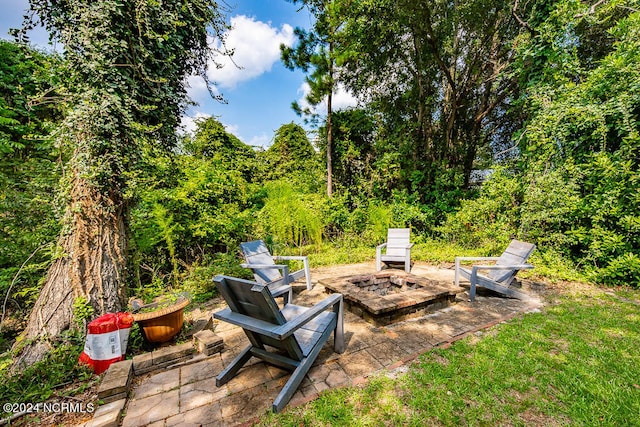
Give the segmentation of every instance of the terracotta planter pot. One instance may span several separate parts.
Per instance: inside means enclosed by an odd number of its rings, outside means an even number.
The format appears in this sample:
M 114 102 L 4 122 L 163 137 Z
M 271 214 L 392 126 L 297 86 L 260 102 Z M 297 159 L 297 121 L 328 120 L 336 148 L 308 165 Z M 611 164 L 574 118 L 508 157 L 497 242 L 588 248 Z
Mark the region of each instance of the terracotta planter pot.
M 173 305 L 155 311 L 143 313 L 133 314 L 134 320 L 139 323 L 140 327 L 143 329 L 144 335 L 147 341 L 155 343 L 162 343 L 170 340 L 180 332 L 183 324 L 183 314 L 184 308 L 188 305 L 189 300 L 185 298 L 179 300 Z

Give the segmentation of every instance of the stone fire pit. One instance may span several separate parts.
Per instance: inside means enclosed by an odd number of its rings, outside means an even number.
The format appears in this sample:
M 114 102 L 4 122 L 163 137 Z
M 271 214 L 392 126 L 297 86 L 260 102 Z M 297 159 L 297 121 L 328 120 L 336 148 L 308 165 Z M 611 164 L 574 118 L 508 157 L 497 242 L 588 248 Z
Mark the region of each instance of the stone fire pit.
M 464 289 L 447 282 L 439 281 L 417 276 L 400 271 L 384 271 L 375 273 L 320 280 L 319 283 L 323 285 L 327 293 L 339 293 L 343 294 L 346 309 L 377 326 L 387 325 L 414 317 L 419 317 L 455 303 L 457 294 L 464 292 Z

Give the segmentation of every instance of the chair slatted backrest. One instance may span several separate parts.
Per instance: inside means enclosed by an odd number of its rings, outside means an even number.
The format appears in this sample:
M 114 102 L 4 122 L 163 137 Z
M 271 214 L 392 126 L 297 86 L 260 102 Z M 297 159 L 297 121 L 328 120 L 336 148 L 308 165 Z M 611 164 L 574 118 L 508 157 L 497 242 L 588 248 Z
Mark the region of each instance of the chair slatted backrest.
M 257 241 L 246 242 L 240 244 L 241 249 L 248 264 L 265 265 L 276 265 L 271 254 L 265 244 L 262 240 L 255 240 Z M 268 269 L 254 269 L 254 278 L 258 283 L 267 284 L 283 278 L 278 268 L 270 268 Z
M 387 255 L 391 255 L 404 256 L 406 253 L 406 246 L 410 244 L 410 228 L 389 228 L 388 231 L 386 253 Z
M 496 262 L 496 265 L 502 265 L 509 266 L 525 264 L 527 260 L 535 248 L 535 245 L 517 240 L 513 240 Z M 492 270 L 486 275 L 497 283 L 509 283 L 517 273 L 518 270 Z
M 233 312 L 240 314 L 278 326 L 285 324 L 287 320 L 281 312 L 268 287 L 265 285 L 241 279 L 219 276 L 214 279 L 217 288 Z M 278 340 L 265 335 L 243 329 L 253 346 L 263 349 L 265 344 L 280 349 L 285 350 L 292 359 L 301 360 L 303 356 L 302 350 L 294 335 L 288 337 L 282 340 Z

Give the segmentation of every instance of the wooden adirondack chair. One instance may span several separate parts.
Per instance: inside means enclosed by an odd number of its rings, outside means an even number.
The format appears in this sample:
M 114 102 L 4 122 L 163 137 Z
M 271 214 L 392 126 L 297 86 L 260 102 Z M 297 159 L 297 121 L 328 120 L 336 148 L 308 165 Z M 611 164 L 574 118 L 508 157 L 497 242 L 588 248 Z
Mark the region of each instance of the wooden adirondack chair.
M 268 286 L 245 280 L 222 276 L 216 276 L 213 281 L 229 307 L 213 314 L 214 318 L 242 327 L 251 344 L 240 353 L 215 379 L 218 387 L 232 379 L 249 359 L 254 356 L 279 367 L 294 371 L 272 405 L 273 412 L 278 412 L 284 408 L 296 390 L 333 331 L 334 337 L 334 350 L 339 353 L 344 352 L 343 311 L 343 300 L 341 294 L 332 294 L 311 308 L 287 304 L 281 309 L 277 306 Z M 276 353 L 268 351 L 267 346 L 280 351 Z
M 259 283 L 268 285 L 271 292 L 275 297 L 283 296 L 285 304 L 292 300 L 292 292 L 291 283 L 304 276 L 306 280 L 307 289 L 312 289 L 308 257 L 304 256 L 272 256 L 265 244 L 262 240 L 257 240 L 240 244 L 246 263 L 240 264 L 244 268 L 249 268 L 253 270 L 254 280 Z M 303 269 L 296 271 L 290 273 L 287 265 L 281 264 L 275 264 L 275 260 L 299 260 L 303 261 Z
M 455 284 L 459 286 L 459 276 L 461 275 L 470 280 L 470 300 L 475 301 L 476 286 L 481 286 L 514 298 L 525 300 L 530 299 L 527 294 L 510 286 L 518 271 L 524 269 L 530 269 L 534 268 L 531 264 L 527 264 L 526 261 L 535 248 L 535 245 L 517 240 L 513 240 L 504 252 L 500 257 L 455 257 Z M 472 265 L 471 270 L 461 267 L 461 261 L 495 261 L 494 265 Z M 482 275 L 477 272 L 484 270 L 490 271 L 485 275 Z
M 407 273 L 411 270 L 410 251 L 413 245 L 410 241 L 410 228 L 389 228 L 388 231 L 387 243 L 384 243 L 376 247 L 376 270 L 379 271 L 382 269 L 382 263 L 391 264 L 404 263 L 404 269 Z M 386 248 L 385 254 L 382 253 L 382 249 Z

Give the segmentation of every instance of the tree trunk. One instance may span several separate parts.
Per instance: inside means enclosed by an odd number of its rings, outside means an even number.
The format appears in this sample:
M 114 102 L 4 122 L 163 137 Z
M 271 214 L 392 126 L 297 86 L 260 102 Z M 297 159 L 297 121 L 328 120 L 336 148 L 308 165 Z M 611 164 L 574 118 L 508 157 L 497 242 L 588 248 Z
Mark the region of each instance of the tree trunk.
M 331 92 L 328 96 L 327 106 L 328 104 L 327 123 L 327 194 L 330 199 L 333 191 L 332 176 L 333 172 L 332 161 L 333 140 L 332 133 L 332 95 Z
M 332 96 L 334 88 L 333 77 L 333 43 L 329 42 L 329 69 L 330 89 L 327 98 L 327 194 L 330 199 L 332 197 L 333 189 L 332 177 L 333 173 L 332 159 L 333 143 L 332 120 Z
M 66 216 L 70 229 L 62 234 L 58 242 L 62 255 L 54 261 L 48 272 L 46 281 L 31 313 L 27 326 L 14 346 L 14 351 L 19 351 L 19 356 L 14 364 L 14 368 L 21 369 L 41 359 L 52 347 L 60 333 L 74 326 L 73 302 L 81 298 L 88 302 L 93 310 L 94 316 L 119 310 L 121 306 L 123 277 L 126 263 L 127 235 L 125 204 L 120 194 L 114 190 L 107 196 L 102 194 L 84 180 L 76 175 L 70 197 L 71 201 Z

